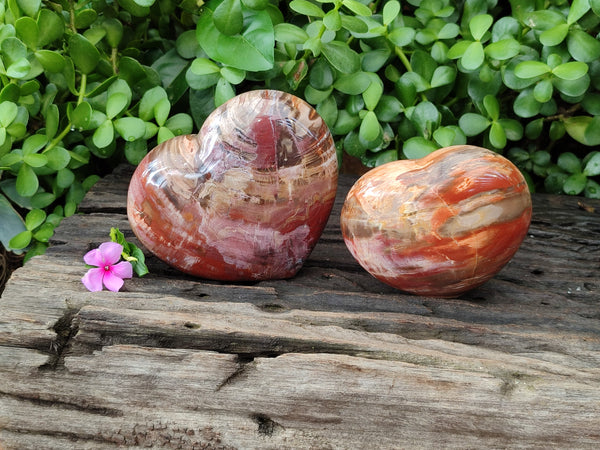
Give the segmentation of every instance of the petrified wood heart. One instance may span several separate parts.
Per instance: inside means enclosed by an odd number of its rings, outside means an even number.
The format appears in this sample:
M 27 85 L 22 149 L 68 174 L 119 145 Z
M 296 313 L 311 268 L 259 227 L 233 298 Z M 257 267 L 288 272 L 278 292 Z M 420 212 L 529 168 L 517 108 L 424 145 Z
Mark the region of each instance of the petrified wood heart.
M 198 135 L 178 136 L 157 146 L 140 163 L 131 180 L 128 193 L 128 217 L 134 232 L 143 245 L 158 257 L 181 271 L 209 279 L 236 281 L 287 278 L 296 274 L 314 247 L 323 230 L 333 206 L 337 185 L 337 161 L 334 143 L 328 127 L 312 107 L 298 97 L 274 90 L 258 90 L 239 95 L 219 107 L 207 118 Z
M 416 294 L 442 297 L 453 296 L 482 284 L 496 274 L 512 257 L 519 247 L 527 232 L 531 217 L 531 199 L 526 182 L 519 170 L 507 159 L 491 151 L 478 147 L 465 145 L 440 149 L 421 159 L 389 162 L 368 172 L 356 182 L 348 194 L 342 210 L 341 225 L 344 239 L 351 253 L 364 268 L 378 279 L 399 289 Z

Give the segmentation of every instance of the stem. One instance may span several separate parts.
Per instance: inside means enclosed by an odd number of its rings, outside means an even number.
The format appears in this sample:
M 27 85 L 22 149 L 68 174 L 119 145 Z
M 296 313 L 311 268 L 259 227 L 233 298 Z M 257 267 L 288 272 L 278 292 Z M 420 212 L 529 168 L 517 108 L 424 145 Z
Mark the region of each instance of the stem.
M 397 46 L 395 46 L 395 52 L 398 57 L 408 72 L 413 72 L 412 66 L 411 66 L 410 62 L 401 48 Z M 421 101 L 427 101 L 427 98 L 424 92 L 421 92 Z
M 117 74 L 118 68 L 117 69 L 118 53 L 118 49 L 115 47 L 113 47 L 111 51 L 111 54 L 110 59 L 114 74 Z
M 78 105 L 82 102 L 85 96 L 85 93 L 87 85 L 87 76 L 84 72 L 81 76 L 81 84 L 78 97 L 77 104 Z
M 561 120 L 563 119 L 570 116 L 581 108 L 581 104 L 577 103 L 568 109 L 558 114 L 546 117 L 542 120 L 547 121 Z
M 69 2 L 69 18 L 70 18 L 69 22 L 69 26 L 71 30 L 75 33 L 77 33 L 77 29 L 74 22 L 75 22 L 75 15 L 74 2 L 71 0 Z
M 71 121 L 69 121 L 64 129 L 56 136 L 52 139 L 45 148 L 42 153 L 44 153 L 58 145 L 66 135 L 70 132 L 73 125 Z M 85 96 L 85 92 L 87 83 L 87 75 L 82 73 L 81 78 L 81 83 L 80 87 L 77 102 L 78 106 L 83 100 Z

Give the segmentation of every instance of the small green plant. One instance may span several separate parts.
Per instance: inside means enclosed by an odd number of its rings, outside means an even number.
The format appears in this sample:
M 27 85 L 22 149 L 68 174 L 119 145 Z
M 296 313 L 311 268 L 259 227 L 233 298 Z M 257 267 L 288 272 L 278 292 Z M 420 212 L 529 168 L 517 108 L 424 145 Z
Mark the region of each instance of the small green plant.
M 85 193 L 104 171 L 109 170 L 124 159 L 136 165 L 151 147 L 177 134 L 191 133 L 193 126 L 191 115 L 176 109 L 183 92 L 169 75 L 169 67 L 152 64 L 173 49 L 177 33 L 187 24 L 193 26 L 192 16 L 198 6 L 184 2 L 180 7 L 169 1 L 154 5 L 155 0 L 81 1 L 64 0 L 43 4 L 38 0 L 0 0 L 0 217 L 0 240 L 5 247 L 14 250 L 28 249 L 28 257 L 44 252 L 54 229 L 64 217 L 72 215 Z

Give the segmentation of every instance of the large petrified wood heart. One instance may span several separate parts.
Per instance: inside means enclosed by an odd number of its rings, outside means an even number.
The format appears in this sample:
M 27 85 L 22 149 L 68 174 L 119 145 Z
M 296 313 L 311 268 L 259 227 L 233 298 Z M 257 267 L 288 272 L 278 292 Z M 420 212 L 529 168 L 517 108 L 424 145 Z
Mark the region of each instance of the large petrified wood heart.
M 128 217 L 134 232 L 143 245 L 162 260 L 184 272 L 210 279 L 236 281 L 287 278 L 296 274 L 314 247 L 322 232 L 332 208 L 337 186 L 337 161 L 334 143 L 328 127 L 312 107 L 298 97 L 274 90 L 259 90 L 241 94 L 217 108 L 206 120 L 198 135 L 178 136 L 157 146 L 140 163 L 131 180 L 128 193 Z

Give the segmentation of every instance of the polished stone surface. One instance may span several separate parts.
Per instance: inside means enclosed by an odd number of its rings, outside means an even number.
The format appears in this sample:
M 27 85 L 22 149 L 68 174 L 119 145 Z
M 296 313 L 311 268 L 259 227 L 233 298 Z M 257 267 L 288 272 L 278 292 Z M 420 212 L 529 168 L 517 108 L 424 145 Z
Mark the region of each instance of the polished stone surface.
M 526 182 L 519 170 L 507 159 L 491 151 L 473 146 L 455 146 L 435 151 L 423 159 L 395 161 L 375 168 L 359 179 L 348 194 L 342 211 L 341 222 L 344 239 L 351 253 L 366 270 L 382 281 L 404 291 L 427 296 L 454 296 L 482 284 L 499 271 L 512 257 L 519 247 L 527 232 L 531 217 L 531 198 Z
M 273 90 L 259 90 L 241 94 L 217 108 L 206 120 L 198 135 L 178 136 L 157 146 L 139 165 L 131 180 L 128 193 L 128 216 L 134 232 L 144 246 L 161 259 L 184 272 L 210 279 L 235 281 L 289 278 L 298 271 L 318 240 L 328 219 L 335 197 L 337 185 L 337 161 L 334 143 L 328 128 L 322 119 L 310 105 L 293 95 Z

